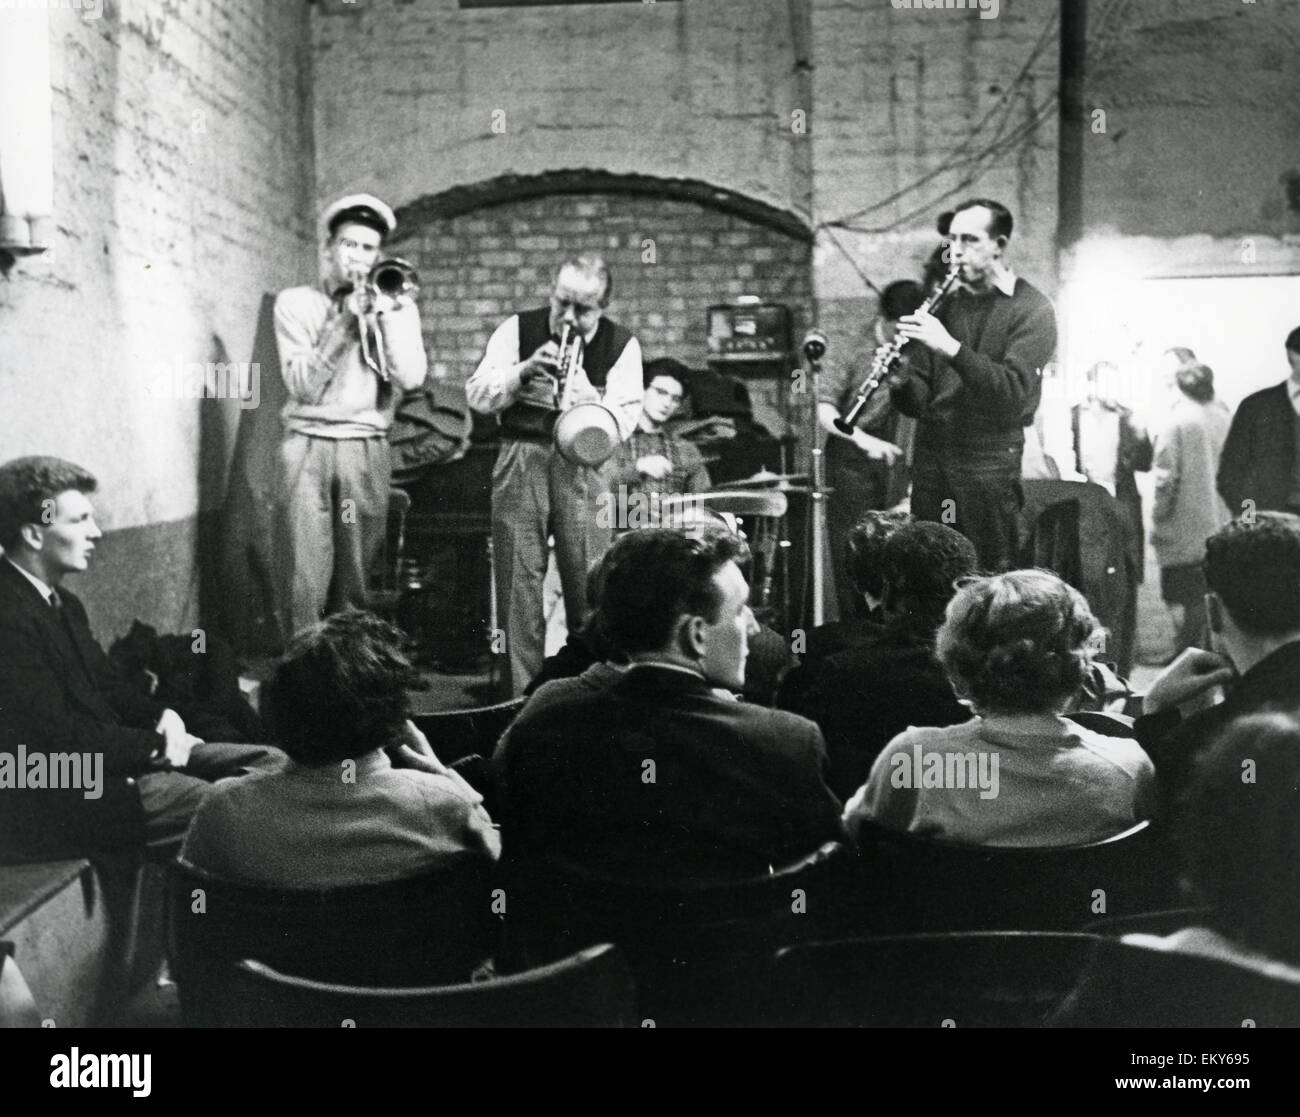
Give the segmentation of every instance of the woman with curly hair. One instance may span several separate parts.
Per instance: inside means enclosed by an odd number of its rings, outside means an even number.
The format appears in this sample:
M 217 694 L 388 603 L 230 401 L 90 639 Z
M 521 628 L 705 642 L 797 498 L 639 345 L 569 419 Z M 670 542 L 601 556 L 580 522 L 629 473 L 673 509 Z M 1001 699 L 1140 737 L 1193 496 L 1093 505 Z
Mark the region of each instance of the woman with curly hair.
M 478 794 L 456 772 L 443 766 L 418 728 L 408 719 L 407 688 L 416 673 L 401 649 L 401 633 L 378 616 L 346 610 L 298 633 L 278 665 L 264 697 L 274 738 L 291 760 L 283 771 L 215 785 L 194 816 L 181 858 L 230 881 L 292 889 L 346 887 L 415 876 L 464 851 L 473 851 L 492 861 L 500 855 L 500 837 Z
M 1099 627 L 1082 594 L 1048 571 L 1022 570 L 965 581 L 951 602 L 936 637 L 936 653 L 959 699 L 976 715 L 962 724 L 938 728 L 910 727 L 892 740 L 873 764 L 868 781 L 847 804 L 844 823 L 853 834 L 865 818 L 895 829 L 957 842 L 997 846 L 1061 846 L 1100 840 L 1120 832 L 1147 816 L 1155 785 L 1152 761 L 1134 740 L 1099 735 L 1062 716 L 1077 698 L 1088 672 Z

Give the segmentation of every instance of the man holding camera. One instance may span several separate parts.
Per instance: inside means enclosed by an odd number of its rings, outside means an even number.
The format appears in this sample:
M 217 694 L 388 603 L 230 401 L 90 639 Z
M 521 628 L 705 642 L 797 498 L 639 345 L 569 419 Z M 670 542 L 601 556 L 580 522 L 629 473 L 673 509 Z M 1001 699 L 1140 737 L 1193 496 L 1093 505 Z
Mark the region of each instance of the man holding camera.
M 409 293 L 386 294 L 368 280 L 383 243 L 397 224 L 391 208 L 374 196 L 362 194 L 343 197 L 325 209 L 321 223 L 326 238 L 324 283 L 282 290 L 275 302 L 275 327 L 282 374 L 289 398 L 282 412 L 284 436 L 280 446 L 277 521 L 282 626 L 285 640 L 328 612 L 366 604 L 366 571 L 385 535 L 391 468 L 387 435 L 401 394 L 421 386 L 428 371 L 417 308 Z

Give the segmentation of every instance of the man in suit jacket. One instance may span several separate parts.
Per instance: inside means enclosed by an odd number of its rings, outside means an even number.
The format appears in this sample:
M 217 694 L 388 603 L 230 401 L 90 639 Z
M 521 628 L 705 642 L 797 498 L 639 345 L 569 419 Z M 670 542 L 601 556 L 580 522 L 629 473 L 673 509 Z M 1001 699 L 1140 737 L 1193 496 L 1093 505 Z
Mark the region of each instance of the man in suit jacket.
M 613 686 L 524 710 L 494 756 L 501 778 L 506 858 L 556 856 L 628 881 L 660 884 L 750 877 L 797 858 L 840 836 L 839 801 L 825 784 L 825 751 L 818 727 L 803 718 L 741 702 L 723 694 L 743 688 L 749 637 L 757 628 L 748 604 L 748 588 L 736 562 L 739 542 L 720 532 L 695 541 L 673 530 L 648 529 L 624 535 L 607 554 L 595 621 L 603 640 L 626 655 L 632 666 Z
M 63 584 L 65 575 L 85 570 L 100 534 L 88 495 L 96 489 L 95 477 L 79 467 L 55 457 L 28 457 L 0 465 L 0 641 L 0 857 L 17 860 L 82 855 L 90 852 L 173 841 L 182 835 L 211 780 L 246 772 L 251 766 L 274 767 L 283 759 L 277 751 L 257 746 L 206 743 L 188 733 L 179 715 L 124 684 L 91 634 L 84 606 Z
M 812 667 L 813 679 L 804 691 L 783 690 L 783 707 L 815 720 L 824 734 L 830 760 L 830 785 L 836 794 L 847 800 L 866 781 L 875 758 L 895 736 L 911 726 L 946 726 L 969 720 L 971 711 L 958 702 L 947 676 L 934 655 L 934 636 L 959 579 L 975 573 L 978 564 L 974 546 L 965 536 L 945 525 L 921 521 L 901 527 L 887 539 L 880 559 L 885 627 L 872 638 L 828 657 Z
M 1234 516 L 1240 516 L 1246 510 L 1276 510 L 1300 513 L 1300 340 L 1300 326 L 1287 336 L 1285 348 L 1292 375 L 1284 382 L 1246 397 L 1233 417 L 1221 457 L 1217 478 L 1218 491 Z
M 1264 511 L 1250 520 L 1236 520 L 1209 538 L 1204 562 L 1209 623 L 1217 651 L 1189 648 L 1155 680 L 1144 701 L 1144 715 L 1135 722 L 1136 737 L 1154 760 L 1164 813 L 1176 813 L 1178 796 L 1186 787 L 1199 755 L 1232 725 L 1254 714 L 1282 712 L 1300 717 L 1300 516 Z M 1207 698 L 1221 685 L 1227 690 L 1223 702 L 1185 717 L 1180 708 Z

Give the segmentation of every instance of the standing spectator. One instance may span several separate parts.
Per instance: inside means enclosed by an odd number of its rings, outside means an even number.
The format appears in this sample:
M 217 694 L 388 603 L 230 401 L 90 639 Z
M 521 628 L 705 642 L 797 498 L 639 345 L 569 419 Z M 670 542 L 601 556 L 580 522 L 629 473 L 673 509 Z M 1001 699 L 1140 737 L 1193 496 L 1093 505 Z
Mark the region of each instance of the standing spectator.
M 1291 374 L 1286 381 L 1248 396 L 1241 403 L 1233 419 L 1224 448 L 1218 475 L 1218 490 L 1234 517 L 1248 509 L 1300 513 L 1300 346 L 1300 326 L 1287 336 L 1285 347 Z
M 1214 395 L 1212 370 L 1201 363 L 1182 365 L 1173 376 L 1179 394 L 1155 440 L 1155 488 L 1152 541 L 1161 567 L 1161 593 L 1173 616 L 1176 630 L 1174 654 L 1201 642 L 1206 623 L 1204 598 L 1207 588 L 1201 566 L 1207 538 L 1232 518 L 1215 489 L 1215 476 L 1231 419 L 1228 407 Z

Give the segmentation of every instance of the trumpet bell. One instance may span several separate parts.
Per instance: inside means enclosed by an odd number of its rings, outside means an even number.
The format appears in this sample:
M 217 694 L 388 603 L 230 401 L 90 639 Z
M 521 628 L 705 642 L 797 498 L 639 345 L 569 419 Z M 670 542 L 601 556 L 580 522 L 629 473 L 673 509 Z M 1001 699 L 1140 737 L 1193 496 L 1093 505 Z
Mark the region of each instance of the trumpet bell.
M 576 405 L 560 415 L 556 421 L 553 433 L 555 447 L 564 458 L 574 463 L 593 467 L 601 465 L 612 456 L 620 440 L 618 424 L 613 412 L 602 404 L 591 402 Z
M 399 258 L 388 258 L 377 262 L 371 269 L 368 276 L 368 283 L 377 294 L 395 298 L 404 294 L 409 294 L 418 289 L 419 278 L 416 269 L 406 260 Z

